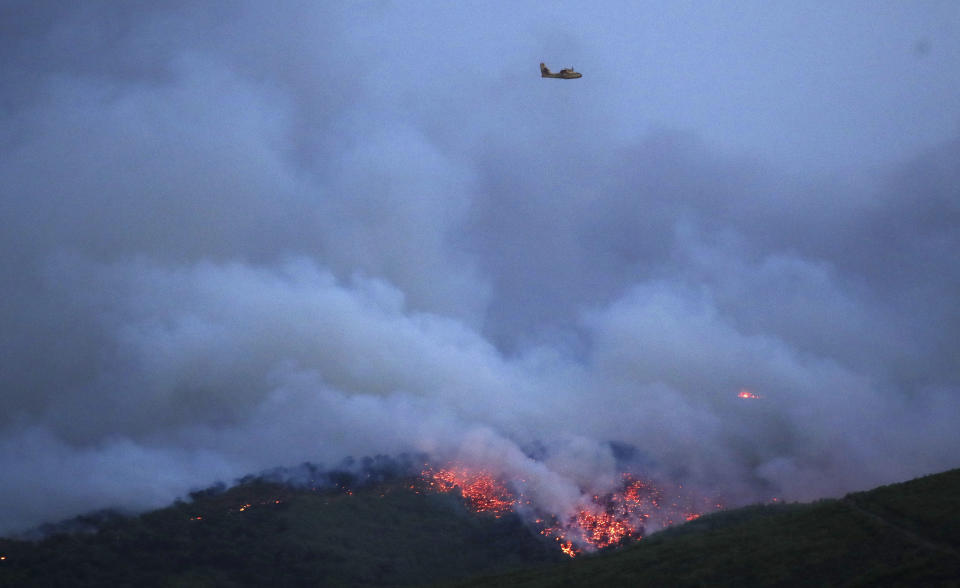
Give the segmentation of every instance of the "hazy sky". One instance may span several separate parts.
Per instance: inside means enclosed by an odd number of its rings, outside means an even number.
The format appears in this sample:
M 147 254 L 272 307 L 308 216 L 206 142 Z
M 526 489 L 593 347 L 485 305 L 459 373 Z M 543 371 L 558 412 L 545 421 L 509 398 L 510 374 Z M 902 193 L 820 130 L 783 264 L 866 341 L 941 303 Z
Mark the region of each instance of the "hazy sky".
M 665 476 L 723 493 L 733 503 L 768 498 L 809 499 L 960 466 L 960 131 L 960 3 L 954 2 L 435 2 L 63 2 L 0 1 L 0 478 L 0 534 L 110 505 L 137 509 L 161 505 L 195 488 L 275 466 L 377 453 L 427 451 L 526 476 L 537 498 L 560 509 L 584 488 L 601 487 L 616 475 L 611 442 L 634 446 L 638 461 Z M 579 81 L 540 79 L 540 62 L 583 72 Z M 735 398 L 743 387 L 763 396 L 752 402 Z

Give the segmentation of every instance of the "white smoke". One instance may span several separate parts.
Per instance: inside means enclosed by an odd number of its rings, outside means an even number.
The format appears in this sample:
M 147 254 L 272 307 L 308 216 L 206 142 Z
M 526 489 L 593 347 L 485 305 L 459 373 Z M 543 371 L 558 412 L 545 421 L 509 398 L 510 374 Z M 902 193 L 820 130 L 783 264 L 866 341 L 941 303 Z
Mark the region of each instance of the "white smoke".
M 636 467 L 726 496 L 731 503 L 769 498 L 800 499 L 849 491 L 958 465 L 957 263 L 960 142 L 942 131 L 956 89 L 955 35 L 935 35 L 922 65 L 887 55 L 904 78 L 924 83 L 863 108 L 921 113 L 926 148 L 883 149 L 833 118 L 800 109 L 809 131 L 786 162 L 779 148 L 794 118 L 723 141 L 726 117 L 749 126 L 768 100 L 714 103 L 665 68 L 645 73 L 663 84 L 623 78 L 623 66 L 602 56 L 638 50 L 614 37 L 593 48 L 579 34 L 604 20 L 560 17 L 561 35 L 532 7 L 505 23 L 495 14 L 381 6 L 345 11 L 320 5 L 283 9 L 187 2 L 157 9 L 15 5 L 0 41 L 0 219 L 0 368 L 1 534 L 102 507 L 145 508 L 161 505 L 195 488 L 281 465 L 415 451 L 475 463 L 525 480 L 544 507 L 561 513 L 585 493 L 616 485 L 624 447 Z M 586 75 L 570 83 L 540 83 L 535 64 L 552 54 L 572 60 Z M 822 139 L 840 135 L 852 149 L 835 168 L 805 164 L 837 151 Z M 884 117 L 885 136 L 917 138 L 903 118 Z M 892 78 L 856 80 L 861 94 L 901 83 Z M 671 84 L 685 87 L 686 108 L 657 94 Z M 926 25 L 892 15 L 887 32 Z M 735 398 L 743 387 L 763 396 L 752 403 Z M 813 75 L 821 70 L 799 57 L 794 66 Z M 735 52 L 774 41 L 750 37 Z M 758 76 L 776 77 L 757 57 Z M 864 31 L 856 47 L 874 47 Z

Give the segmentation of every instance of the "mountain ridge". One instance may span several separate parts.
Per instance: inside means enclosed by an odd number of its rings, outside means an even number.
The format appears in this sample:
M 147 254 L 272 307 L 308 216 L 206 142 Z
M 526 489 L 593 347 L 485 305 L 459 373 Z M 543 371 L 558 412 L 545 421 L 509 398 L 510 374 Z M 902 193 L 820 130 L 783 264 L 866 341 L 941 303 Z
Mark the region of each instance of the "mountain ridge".
M 336 483 L 320 488 L 285 484 L 250 476 L 232 488 L 216 487 L 191 494 L 191 499 L 136 516 L 109 514 L 84 519 L 88 532 L 59 532 L 36 542 L 0 538 L 0 586 L 44 585 L 55 586 L 251 586 L 269 584 L 288 586 L 509 586 L 676 585 L 757 586 L 780 585 L 960 585 L 960 471 L 956 469 L 833 499 L 804 503 L 756 505 L 713 513 L 649 536 L 632 544 L 570 559 L 515 514 L 474 513 L 458 493 L 421 492 L 417 478 L 391 471 L 364 483 L 358 476 L 336 471 L 325 479 Z

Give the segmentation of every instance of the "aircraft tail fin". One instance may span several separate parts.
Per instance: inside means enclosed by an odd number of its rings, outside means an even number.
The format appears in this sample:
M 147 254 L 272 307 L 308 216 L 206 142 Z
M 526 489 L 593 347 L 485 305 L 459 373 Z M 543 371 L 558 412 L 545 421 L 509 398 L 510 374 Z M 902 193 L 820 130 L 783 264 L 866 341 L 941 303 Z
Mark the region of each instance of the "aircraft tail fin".
M 552 73 L 542 61 L 540 64 L 541 76 L 544 77 L 550 75 L 552 75 Z

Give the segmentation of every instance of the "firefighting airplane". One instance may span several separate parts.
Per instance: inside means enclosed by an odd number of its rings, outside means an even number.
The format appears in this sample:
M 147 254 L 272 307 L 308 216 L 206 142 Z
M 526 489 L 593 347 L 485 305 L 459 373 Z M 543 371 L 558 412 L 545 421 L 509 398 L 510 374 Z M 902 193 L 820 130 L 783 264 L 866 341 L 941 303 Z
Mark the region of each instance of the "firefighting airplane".
M 558 73 L 552 73 L 542 61 L 540 64 L 541 77 L 546 78 L 571 79 L 581 78 L 582 74 L 574 71 L 573 67 L 561 69 Z

